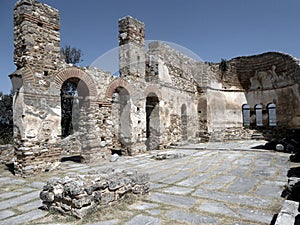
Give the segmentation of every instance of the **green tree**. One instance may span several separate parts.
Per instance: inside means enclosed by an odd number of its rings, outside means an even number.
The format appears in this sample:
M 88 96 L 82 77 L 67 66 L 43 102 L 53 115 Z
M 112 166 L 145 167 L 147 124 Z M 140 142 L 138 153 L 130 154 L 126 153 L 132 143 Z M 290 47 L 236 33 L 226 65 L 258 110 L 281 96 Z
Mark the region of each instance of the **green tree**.
M 228 69 L 228 61 L 227 60 L 222 58 L 220 64 L 219 63 L 219 68 L 222 72 L 226 72 Z
M 67 63 L 76 64 L 82 61 L 82 58 L 83 54 L 81 50 L 74 47 L 69 46 L 71 45 L 66 45 L 66 46 L 61 48 L 61 56 L 63 60 Z
M 9 94 L 3 94 L 1 91 L 0 94 L 0 145 L 7 144 L 12 144 L 13 142 L 13 107 L 12 109 L 13 101 L 13 96 L 12 92 Z

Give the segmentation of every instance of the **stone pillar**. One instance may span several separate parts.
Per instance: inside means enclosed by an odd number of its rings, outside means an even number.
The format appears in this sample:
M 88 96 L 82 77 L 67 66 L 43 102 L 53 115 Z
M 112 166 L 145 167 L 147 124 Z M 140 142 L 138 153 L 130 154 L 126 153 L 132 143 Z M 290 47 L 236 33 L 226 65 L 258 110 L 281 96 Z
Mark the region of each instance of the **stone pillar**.
M 15 165 L 15 174 L 25 176 L 43 171 L 47 171 L 52 169 L 58 165 L 60 160 L 60 146 L 58 141 L 61 134 L 60 121 L 61 117 L 60 92 L 54 86 L 52 81 L 59 68 L 60 62 L 60 36 L 59 11 L 47 5 L 31 0 L 21 0 L 16 3 L 14 10 L 14 59 L 17 70 L 10 75 L 13 86 L 14 96 L 13 110 L 14 114 L 14 135 L 16 160 Z
M 127 16 L 119 20 L 119 58 L 120 76 L 125 77 L 130 76 L 130 78 L 138 77 L 143 78 L 145 77 L 145 32 L 144 23 L 141 22 L 129 16 Z
M 104 159 L 107 157 L 107 153 L 106 142 L 105 145 L 104 145 L 99 136 L 99 131 L 96 129 L 97 125 L 97 118 L 95 114 L 97 112 L 95 107 L 97 106 L 92 104 L 87 104 L 87 106 L 82 107 L 80 114 L 79 125 L 80 141 L 82 145 L 81 154 L 81 161 L 84 162 L 92 162 L 97 160 L 98 159 Z

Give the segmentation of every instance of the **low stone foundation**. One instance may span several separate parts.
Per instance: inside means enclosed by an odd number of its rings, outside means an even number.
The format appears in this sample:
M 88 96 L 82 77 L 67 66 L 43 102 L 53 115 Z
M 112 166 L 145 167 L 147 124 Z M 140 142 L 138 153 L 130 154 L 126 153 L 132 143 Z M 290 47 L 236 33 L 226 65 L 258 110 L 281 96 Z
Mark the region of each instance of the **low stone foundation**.
M 15 150 L 16 159 L 14 163 L 14 169 L 15 175 L 25 177 L 32 176 L 41 172 L 45 172 L 54 170 L 60 165 L 61 153 L 61 148 L 60 144 L 49 144 L 48 146 L 32 148 L 28 147 L 22 147 Z
M 77 218 L 82 218 L 93 211 L 98 207 L 104 207 L 117 202 L 126 195 L 131 194 L 145 194 L 149 192 L 150 188 L 150 179 L 148 174 L 139 173 L 136 171 L 127 171 L 115 172 L 114 170 L 110 169 L 111 170 L 99 172 L 95 174 L 70 177 L 66 177 L 62 179 L 55 179 L 49 180 L 40 193 L 40 197 L 43 202 L 43 207 L 47 210 L 52 210 L 57 211 L 64 215 L 71 215 Z

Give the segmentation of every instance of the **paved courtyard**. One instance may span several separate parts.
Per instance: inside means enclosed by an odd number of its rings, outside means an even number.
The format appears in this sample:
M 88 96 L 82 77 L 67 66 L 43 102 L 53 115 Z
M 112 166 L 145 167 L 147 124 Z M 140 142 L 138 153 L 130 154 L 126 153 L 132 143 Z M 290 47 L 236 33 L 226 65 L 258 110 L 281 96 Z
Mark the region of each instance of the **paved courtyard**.
M 121 157 L 115 162 L 100 162 L 92 164 L 82 164 L 70 161 L 63 162 L 59 170 L 26 179 L 13 176 L 5 166 L 1 165 L 0 172 L 0 225 L 21 224 L 60 224 L 127 225 L 207 224 L 240 225 L 270 224 L 274 214 L 279 212 L 283 200 L 280 196 L 287 179 L 286 175 L 289 168 L 288 154 L 269 151 L 252 148 L 265 143 L 260 141 L 242 141 L 226 143 L 210 143 L 178 147 L 167 151 L 174 152 L 179 152 L 186 155 L 180 158 L 160 160 L 153 159 L 151 154 L 145 154 L 134 157 Z M 40 210 L 41 202 L 39 198 L 39 193 L 46 181 L 52 177 L 62 177 L 74 174 L 85 174 L 92 171 L 101 169 L 111 167 L 120 170 L 130 168 L 149 173 L 151 181 L 151 191 L 149 195 L 142 196 L 136 199 L 127 200 L 114 208 L 109 207 L 82 220 L 77 220 L 71 217 L 66 217 Z

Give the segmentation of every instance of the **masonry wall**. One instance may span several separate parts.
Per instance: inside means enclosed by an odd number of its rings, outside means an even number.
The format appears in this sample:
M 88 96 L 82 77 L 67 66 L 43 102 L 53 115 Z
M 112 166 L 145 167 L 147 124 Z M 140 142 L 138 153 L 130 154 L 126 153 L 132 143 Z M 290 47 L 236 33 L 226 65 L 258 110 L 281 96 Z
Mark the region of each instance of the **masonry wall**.
M 299 61 L 286 54 L 280 53 L 271 53 L 273 52 L 259 55 L 246 57 L 240 57 L 227 61 L 227 67 L 226 71 L 222 71 L 218 64 L 210 64 L 208 83 L 208 88 L 206 89 L 208 112 L 207 118 L 208 120 L 208 129 L 211 135 L 223 132 L 232 132 L 232 130 L 240 131 L 241 135 L 249 133 L 250 137 L 255 129 L 264 134 L 264 130 L 282 129 L 284 134 L 286 129 L 299 129 L 299 123 L 298 114 L 299 110 L 299 92 L 298 88 L 299 78 Z M 246 104 L 250 105 L 251 109 L 252 120 L 251 125 L 254 130 L 249 132 L 243 128 L 242 106 Z M 267 105 L 273 102 L 276 106 L 277 127 L 270 127 L 268 123 Z M 255 122 L 255 105 L 261 104 L 263 108 L 263 127 L 256 127 Z
M 161 136 L 163 145 L 167 146 L 172 143 L 188 141 L 197 141 L 199 138 L 199 128 L 197 108 L 198 103 L 197 98 L 198 95 L 196 86 L 197 84 L 195 80 L 196 75 L 200 70 L 197 69 L 198 62 L 180 53 L 166 44 L 158 42 L 153 42 L 149 44 L 149 49 L 147 53 L 149 70 L 146 75 L 146 79 L 150 83 L 157 83 L 159 87 L 162 96 L 162 100 L 160 104 L 161 108 L 161 121 L 164 121 L 161 125 L 162 134 Z
M 299 88 L 298 90 L 300 75 L 299 61 L 296 59 L 286 54 L 280 53 L 265 53 L 260 55 L 247 57 L 242 57 L 232 60 L 236 65 L 236 72 L 243 87 L 246 91 L 246 99 L 253 108 L 255 104 L 261 103 L 265 107 L 270 103 L 276 104 L 277 114 L 278 126 L 293 129 L 299 129 L 300 124 L 299 117 Z

